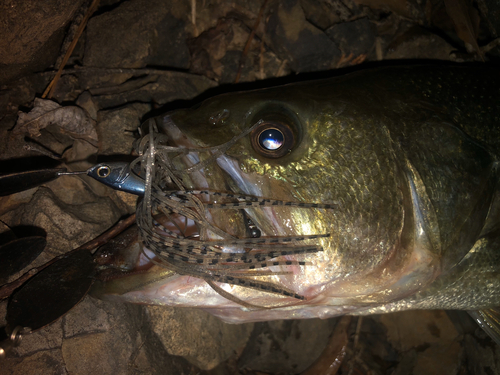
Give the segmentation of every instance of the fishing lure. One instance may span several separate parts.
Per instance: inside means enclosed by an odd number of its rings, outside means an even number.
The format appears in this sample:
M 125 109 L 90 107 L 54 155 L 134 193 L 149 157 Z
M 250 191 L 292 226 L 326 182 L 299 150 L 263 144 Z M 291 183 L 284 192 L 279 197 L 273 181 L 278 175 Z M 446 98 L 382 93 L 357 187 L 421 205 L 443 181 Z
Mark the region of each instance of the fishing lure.
M 108 162 L 95 165 L 85 171 L 69 172 L 65 168 L 47 169 L 17 173 L 0 176 L 0 196 L 6 196 L 33 188 L 56 179 L 62 176 L 72 176 L 85 174 L 114 189 L 123 191 L 140 196 L 144 194 L 144 180 L 130 169 L 130 163 L 124 162 Z
M 223 154 L 240 139 L 261 123 L 257 123 L 228 142 L 218 146 L 204 149 L 193 149 L 169 146 L 167 136 L 158 132 L 155 122 L 151 120 L 141 127 L 142 138 L 136 142 L 135 147 L 139 157 L 131 163 L 131 170 L 138 165 L 145 181 L 144 198 L 138 202 L 137 213 L 137 224 L 139 228 L 143 245 L 154 253 L 155 257 L 149 259 L 154 263 L 183 275 L 188 275 L 203 279 L 217 292 L 228 299 L 248 308 L 263 308 L 248 303 L 228 293 L 214 283 L 215 281 L 282 295 L 302 300 L 304 297 L 285 287 L 269 282 L 258 280 L 253 277 L 290 274 L 288 271 L 273 271 L 268 267 L 277 266 L 306 266 L 307 262 L 302 261 L 277 259 L 284 256 L 321 252 L 323 247 L 309 242 L 330 236 L 322 234 L 283 237 L 275 236 L 267 238 L 260 237 L 260 231 L 244 214 L 243 217 L 250 232 L 248 238 L 237 238 L 211 223 L 207 218 L 207 209 L 241 209 L 251 207 L 287 206 L 294 207 L 328 209 L 336 208 L 335 204 L 300 203 L 266 199 L 250 195 L 204 190 L 190 190 L 185 188 L 181 176 L 185 173 L 193 173 L 200 170 Z M 186 237 L 177 231 L 168 230 L 161 222 L 160 217 L 169 217 L 175 214 L 193 221 L 198 226 L 199 236 L 195 239 Z M 189 153 L 191 151 L 210 153 L 208 157 L 194 165 L 180 170 L 174 166 L 175 157 Z M 240 252 L 223 252 L 221 248 L 238 248 Z M 208 239 L 208 232 L 215 234 L 219 239 Z M 224 199 L 216 204 L 210 198 Z

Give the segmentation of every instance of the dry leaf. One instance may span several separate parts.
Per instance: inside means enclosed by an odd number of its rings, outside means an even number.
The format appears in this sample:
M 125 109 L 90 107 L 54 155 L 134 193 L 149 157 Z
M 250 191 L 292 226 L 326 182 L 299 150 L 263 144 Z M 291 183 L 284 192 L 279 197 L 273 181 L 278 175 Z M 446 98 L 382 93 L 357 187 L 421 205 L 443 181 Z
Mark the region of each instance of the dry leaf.
M 483 54 L 477 43 L 477 36 L 480 18 L 477 11 L 468 0 L 444 0 L 446 10 L 448 14 L 453 21 L 455 28 L 455 30 L 459 38 L 463 40 L 465 44 L 471 47 L 481 58 L 484 62 Z
M 52 124 L 57 125 L 61 130 L 64 133 L 75 139 L 83 139 L 97 146 L 98 139 L 95 127 L 95 121 L 91 119 L 88 113 L 80 107 L 72 106 L 63 107 L 53 101 L 36 98 L 33 109 L 28 113 L 18 112 L 18 118 L 14 132 L 18 134 L 21 133 L 27 133 L 33 138 L 41 136 L 40 130 Z

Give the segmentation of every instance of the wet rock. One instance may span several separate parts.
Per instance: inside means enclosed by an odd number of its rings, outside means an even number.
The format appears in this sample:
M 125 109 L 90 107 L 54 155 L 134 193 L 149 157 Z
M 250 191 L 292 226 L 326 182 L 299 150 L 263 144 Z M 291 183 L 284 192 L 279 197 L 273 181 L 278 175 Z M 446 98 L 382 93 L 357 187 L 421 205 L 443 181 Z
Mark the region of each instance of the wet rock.
M 134 133 L 141 123 L 141 119 L 143 115 L 150 111 L 150 106 L 146 104 L 132 104 L 125 107 L 117 109 L 99 112 L 98 120 L 99 146 L 99 155 L 130 155 L 133 149 L 132 144 L 135 140 Z
M 75 75 L 67 74 L 63 74 L 60 78 L 54 91 L 51 98 L 59 103 L 65 103 L 72 102 L 76 101 L 78 97 L 81 92 L 78 79 Z
M 391 11 L 397 14 L 406 18 L 412 19 L 416 21 L 424 21 L 424 10 L 421 2 L 414 0 L 393 0 L 389 1 L 385 0 L 354 0 L 352 1 L 358 5 L 364 5 L 369 7 L 373 9 L 377 9 L 381 10 L 385 12 Z
M 12 127 L 17 119 L 17 112 L 19 111 L 19 107 L 23 105 L 27 105 L 32 102 L 37 90 L 31 79 L 27 77 L 24 77 L 11 82 L 7 85 L 2 85 L 0 92 L 0 115 L 3 117 L 0 123 L 1 124 L 0 129 L 3 131 Z M 7 116 L 12 116 L 9 126 L 6 124 L 4 125 Z
M 114 337 L 110 337 L 103 333 L 96 333 L 72 338 L 64 341 L 62 348 L 62 354 L 66 363 L 66 367 L 69 373 L 82 374 L 126 374 L 128 360 L 132 354 L 131 347 L 132 342 L 130 337 L 125 332 L 121 332 L 121 334 Z M 112 352 L 113 355 L 103 357 L 102 353 Z
M 66 316 L 63 323 L 64 337 L 61 350 L 68 373 L 81 374 L 129 374 L 128 364 L 131 357 L 140 344 L 139 328 L 138 323 L 142 314 L 140 306 L 134 306 L 118 304 L 111 304 L 88 297 Z
M 380 321 L 387 329 L 387 340 L 400 352 L 404 354 L 399 366 L 407 366 L 403 368 L 399 368 L 397 373 L 405 373 L 410 363 L 414 374 L 457 374 L 459 368 L 462 349 L 459 340 L 459 333 L 444 311 L 423 311 L 418 310 L 380 316 Z M 412 355 L 411 351 L 416 351 Z
M 419 353 L 413 371 L 414 374 L 418 374 L 427 375 L 432 373 L 442 375 L 451 374 L 457 374 L 460 367 L 460 356 L 462 349 L 460 343 L 455 341 L 456 342 L 447 343 L 446 345 L 432 346 L 425 350 Z
M 500 36 L 500 2 L 493 0 L 484 0 L 478 4 L 485 22 L 485 28 L 488 28 L 490 33 L 494 37 Z M 496 51 L 498 56 L 500 51 L 500 47 L 497 47 Z
M 101 333 L 109 331 L 112 328 L 113 320 L 119 319 L 114 316 L 119 314 L 116 307 L 106 311 L 106 307 L 110 307 L 106 302 L 100 301 L 90 297 L 86 297 L 68 314 L 62 319 L 62 325 L 64 332 L 64 338 L 67 339 L 84 334 L 91 333 Z
M 248 324 L 234 325 L 224 323 L 208 313 L 199 310 L 158 306 L 148 306 L 147 309 L 152 330 L 157 336 L 169 354 L 184 357 L 191 363 L 204 370 L 212 369 L 222 362 L 243 349 L 249 338 L 253 327 L 252 323 Z
M 97 120 L 97 116 L 98 108 L 90 93 L 87 91 L 85 91 L 79 95 L 76 104 L 87 112 L 91 119 L 95 121 Z
M 208 30 L 189 42 L 189 46 L 191 54 L 191 65 L 190 70 L 195 73 L 202 74 L 221 83 L 234 83 L 241 65 L 241 75 L 238 81 L 243 82 L 274 77 L 288 73 L 288 69 L 280 69 L 283 63 L 266 45 L 260 37 L 254 37 L 245 56 L 242 55 L 251 31 L 246 25 L 233 19 L 222 19 L 215 27 Z
M 20 357 L 29 356 L 36 352 L 60 348 L 62 343 L 62 333 L 61 320 L 50 325 L 45 328 L 23 337 L 22 342 L 23 344 L 15 348 L 15 355 Z
M 419 27 L 412 27 L 406 32 L 391 42 L 387 48 L 386 59 L 423 59 L 430 58 L 444 60 L 450 60 L 450 54 L 455 49 L 443 39 L 435 34 L 433 34 L 424 30 Z
M 160 65 L 172 68 L 187 68 L 189 64 L 189 56 L 187 46 L 184 42 L 186 38 L 184 21 L 177 19 L 170 14 L 169 3 L 164 1 L 135 0 L 122 3 L 114 9 L 92 18 L 88 24 L 87 33 L 87 41 L 84 62 L 85 66 L 102 67 L 139 68 L 148 65 Z
M 100 233 L 114 224 L 122 216 L 120 212 L 110 199 L 104 198 L 97 198 L 91 202 L 80 205 L 67 205 L 59 199 L 48 188 L 42 187 L 37 190 L 30 203 L 10 213 L 8 222 L 9 226 L 28 225 L 46 229 L 48 244 L 46 250 L 37 260 L 45 261 L 61 253 L 72 249 L 95 237 L 95 233 Z
M 133 102 L 146 103 L 152 102 L 163 105 L 174 100 L 185 99 L 191 99 L 211 87 L 215 87 L 215 83 L 205 77 L 185 73 L 169 71 L 162 71 L 151 69 L 145 69 L 141 74 L 141 70 L 136 73 L 149 76 L 138 84 L 131 79 L 130 81 L 134 83 L 134 87 L 129 87 L 116 93 L 115 86 L 97 90 L 90 89 L 95 101 L 101 109 L 116 107 Z M 119 80 L 123 82 L 116 82 L 117 86 L 127 84 L 127 80 L 131 78 L 131 74 L 120 74 L 116 75 L 112 72 L 108 73 L 106 70 L 97 73 L 104 81 Z M 95 74 L 87 83 L 87 85 L 97 84 Z
M 0 216 L 2 216 L 11 212 L 20 206 L 29 202 L 36 191 L 36 188 L 34 188 L 15 194 L 3 197 L 0 197 Z
M 320 30 L 308 23 L 299 2 L 295 0 L 286 0 L 273 4 L 272 12 L 266 26 L 266 38 L 280 59 L 290 61 L 291 69 L 296 72 L 306 72 L 330 69 L 334 67 L 341 54 L 336 45 Z
M 466 371 L 471 374 L 484 375 L 500 373 L 500 346 L 489 339 L 484 331 L 478 328 L 475 334 L 466 334 L 464 340 L 464 350 L 467 354 L 466 361 Z
M 356 10 L 354 7 L 349 7 L 349 2 L 321 0 L 300 0 L 300 3 L 305 15 L 306 19 L 321 30 L 325 30 L 337 23 L 347 21 L 352 17 Z
M 189 51 L 186 42 L 188 36 L 186 32 L 186 24 L 183 20 L 175 18 L 172 14 L 166 14 L 154 31 L 155 37 L 151 42 L 151 50 L 148 60 L 148 65 L 187 69 L 189 66 Z
M 433 311 L 421 310 L 416 310 L 393 314 L 380 315 L 380 320 L 388 329 L 388 337 L 389 341 L 404 350 L 426 344 L 439 343 L 444 340 L 449 341 L 453 341 L 458 338 L 459 334 L 455 327 L 447 317 L 445 312 L 440 310 Z
M 83 2 L 83 0 L 76 1 L 68 0 L 52 0 L 41 2 L 20 2 L 13 0 L 1 1 L 0 8 L 0 33 L 2 37 L 0 41 L 0 83 L 4 83 L 22 74 L 27 74 L 37 70 L 42 70 L 53 64 L 59 53 L 59 49 L 64 36 L 64 29 Z
M 256 323 L 250 339 L 238 362 L 240 368 L 268 373 L 285 373 L 296 374 L 302 372 L 314 362 L 320 355 L 327 344 L 329 336 L 335 326 L 336 320 L 332 319 L 325 320 L 316 319 L 276 321 Z
M 192 58 L 191 62 L 190 71 L 197 74 L 203 74 L 212 79 L 217 79 L 221 76 L 222 64 L 218 61 L 223 58 L 226 54 L 229 44 L 233 38 L 234 33 L 232 20 L 223 20 L 219 21 L 215 27 L 210 29 L 203 33 L 197 38 L 189 42 L 189 47 Z
M 32 334 L 23 337 L 22 345 L 15 349 L 15 353 L 6 360 L 6 367 L 2 362 L 2 369 L 17 374 L 20 369 L 24 370 L 23 374 L 53 373 L 90 374 L 127 374 L 132 373 L 128 367 L 129 360 L 135 351 L 140 347 L 142 340 L 138 332 L 142 314 L 140 306 L 112 304 L 87 297 L 62 319 Z M 30 363 L 38 364 L 40 368 L 30 367 Z
M 362 18 L 354 21 L 336 24 L 327 30 L 326 33 L 335 43 L 340 49 L 345 56 L 354 55 L 352 56 L 368 55 L 374 50 L 376 37 L 375 30 L 375 26 L 366 18 Z
M 20 358 L 8 358 L 2 361 L 2 370 L 5 374 L 14 375 L 39 374 L 67 375 L 67 373 L 64 362 L 62 358 L 61 351 L 58 349 L 53 349 L 34 353 L 34 354 Z

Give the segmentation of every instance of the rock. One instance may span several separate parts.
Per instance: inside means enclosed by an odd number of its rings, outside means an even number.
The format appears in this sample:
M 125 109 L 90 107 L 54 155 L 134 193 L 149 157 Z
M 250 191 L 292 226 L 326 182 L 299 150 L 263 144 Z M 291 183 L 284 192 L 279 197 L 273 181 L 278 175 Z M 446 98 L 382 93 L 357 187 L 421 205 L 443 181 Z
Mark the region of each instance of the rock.
M 424 17 L 424 8 L 420 2 L 416 0 L 393 0 L 389 1 L 385 0 L 353 0 L 354 4 L 367 6 L 373 9 L 377 9 L 382 10 L 386 12 L 391 11 L 405 18 L 413 19 L 413 20 L 422 22 L 425 18 Z
M 362 55 L 368 56 L 373 51 L 376 37 L 375 33 L 376 29 L 374 25 L 366 18 L 362 18 L 354 21 L 336 24 L 329 28 L 326 33 L 335 43 L 346 57 L 351 54 L 355 57 Z
M 64 338 L 67 339 L 90 333 L 103 333 L 109 331 L 120 317 L 123 318 L 127 310 L 120 305 L 112 306 L 105 302 L 90 297 L 86 297 L 68 314 L 62 319 L 62 325 L 64 332 Z
M 403 356 L 400 367 L 405 364 L 412 367 L 411 373 L 418 374 L 457 374 L 460 364 L 460 359 L 462 348 L 459 342 L 460 334 L 444 312 L 439 310 L 434 311 L 415 310 L 380 316 L 380 321 L 387 329 L 387 339 Z M 417 350 L 411 360 L 408 356 L 413 350 Z M 400 369 L 398 373 L 407 373 L 408 368 Z
M 198 74 L 202 74 L 222 83 L 234 83 L 242 61 L 242 68 L 239 82 L 256 81 L 254 80 L 276 77 L 279 73 L 283 63 L 265 44 L 258 35 L 253 38 L 246 56 L 242 56 L 251 30 L 241 22 L 231 18 L 221 20 L 215 27 L 208 30 L 189 42 L 189 46 L 191 54 L 191 71 Z M 285 68 L 282 73 L 288 73 Z
M 141 118 L 150 110 L 150 106 L 146 104 L 131 104 L 127 106 L 106 111 L 100 111 L 98 117 L 99 151 L 99 155 L 130 155 L 133 149 L 132 145 L 135 139 L 134 133 L 141 123 Z
M 348 2 L 321 0 L 300 0 L 300 3 L 305 15 L 306 19 L 321 30 L 326 30 L 334 24 L 348 21 L 353 16 L 354 10 L 348 7 Z
M 62 357 L 60 349 L 55 349 L 51 350 L 44 350 L 22 358 L 14 358 L 10 357 L 2 361 L 2 369 L 3 373 L 11 375 L 43 374 L 64 375 L 68 374 Z
M 112 304 L 87 297 L 68 314 L 63 319 L 64 338 L 61 350 L 68 374 L 129 374 L 128 362 L 142 341 L 138 330 L 142 313 L 139 306 Z
M 496 37 L 500 36 L 500 3 L 495 0 L 484 0 L 478 5 L 481 11 L 481 15 L 485 19 L 481 21 L 486 24 L 485 28 L 487 27 L 492 37 Z M 497 46 L 495 50 L 495 55 L 498 56 L 500 55 L 500 46 Z
M 461 344 L 457 341 L 446 343 L 448 345 L 432 346 L 419 353 L 413 371 L 414 374 L 431 375 L 429 374 L 443 375 L 450 374 L 450 375 L 459 373 L 460 363 L 460 357 L 462 350 Z
M 424 59 L 428 58 L 431 59 L 450 60 L 450 53 L 455 49 L 443 39 L 436 35 L 426 31 L 417 26 L 411 28 L 406 32 L 391 42 L 387 48 L 387 52 L 384 58 L 387 59 Z
M 268 373 L 284 373 L 297 374 L 309 367 L 320 355 L 327 344 L 329 336 L 336 325 L 336 319 L 307 319 L 305 320 L 275 321 L 256 323 L 248 344 L 238 362 L 240 368 Z
M 23 74 L 28 74 L 35 71 L 45 69 L 53 64 L 59 53 L 60 46 L 64 36 L 64 30 L 84 0 L 50 0 L 42 2 L 6 0 L 0 3 L 0 35 L 4 36 L 0 39 L 0 84 L 8 81 Z
M 92 18 L 88 24 L 87 33 L 87 40 L 84 61 L 84 66 L 114 68 L 140 68 L 149 65 L 160 65 L 172 68 L 187 68 L 189 64 L 188 48 L 185 42 L 186 37 L 184 20 L 176 19 L 170 12 L 168 2 L 157 0 L 153 1 L 147 0 L 134 0 L 119 4 L 115 9 Z
M 145 69 L 142 75 L 147 75 L 148 79 L 144 83 L 120 92 L 111 92 L 107 93 L 105 89 L 96 94 L 94 90 L 91 89 L 95 101 L 101 109 L 121 106 L 131 102 L 148 103 L 152 102 L 163 105 L 174 100 L 186 100 L 191 99 L 210 88 L 216 86 L 215 82 L 210 80 L 205 77 L 186 73 L 171 71 L 158 71 Z M 86 75 L 86 78 L 82 77 L 82 80 L 88 79 L 86 86 L 96 84 L 98 79 L 105 81 L 113 81 L 120 86 L 133 75 L 131 74 L 115 74 L 104 71 L 93 76 Z M 137 74 L 141 74 L 140 70 Z
M 457 339 L 459 334 L 455 327 L 447 317 L 445 312 L 439 310 L 433 311 L 416 310 L 393 314 L 380 315 L 380 320 L 388 329 L 388 340 L 394 345 L 400 347 L 402 351 L 425 344 L 438 343 L 444 341 L 453 341 Z
M 12 354 L 2 361 L 2 374 L 76 374 L 80 375 L 91 374 L 111 374 L 115 375 L 145 373 L 155 374 L 170 373 L 192 373 L 194 368 L 181 358 L 170 356 L 152 332 L 144 319 L 143 308 L 139 306 L 101 301 L 87 297 L 60 320 L 32 334 L 23 337 L 22 345 L 16 348 Z M 0 312 L 4 311 L 5 303 L 1 303 Z
M 62 343 L 62 329 L 61 322 L 60 320 L 40 330 L 26 336 L 23 335 L 22 344 L 14 349 L 16 356 L 23 357 L 27 357 L 39 351 L 46 351 L 60 348 Z
M 85 91 L 79 95 L 76 102 L 77 105 L 85 110 L 94 121 L 95 121 L 97 120 L 97 116 L 98 108 L 90 93 L 87 91 Z
M 464 350 L 467 354 L 467 361 L 466 365 L 467 369 L 467 373 L 481 375 L 496 374 L 500 373 L 500 346 L 487 338 L 485 334 L 479 327 L 475 335 L 466 334 L 464 340 Z
M 47 233 L 48 244 L 44 252 L 29 268 L 39 265 L 53 257 L 74 248 L 95 237 L 99 233 L 112 226 L 122 215 L 113 202 L 108 198 L 96 198 L 91 202 L 78 205 L 69 205 L 57 198 L 52 191 L 45 187 L 39 187 L 30 202 L 9 213 L 8 217 L 1 217 L 5 222 L 7 218 L 9 226 L 13 227 L 21 225 L 35 226 L 44 229 Z
M 30 189 L 16 194 L 10 195 L 4 197 L 0 197 L 0 217 L 11 212 L 20 206 L 29 202 L 36 191 L 36 188 Z
M 191 55 L 191 62 L 190 71 L 196 74 L 202 74 L 212 79 L 218 80 L 222 73 L 222 67 L 220 61 L 226 54 L 229 44 L 233 38 L 234 33 L 232 20 L 227 20 L 223 19 L 218 22 L 216 26 L 206 31 L 196 38 L 189 42 L 189 47 Z
M 240 352 L 246 344 L 252 331 L 253 323 L 237 325 L 228 324 L 203 311 L 185 308 L 176 308 L 161 306 L 146 306 L 151 328 L 169 354 L 184 357 L 191 363 L 204 370 L 212 369 L 236 353 Z
M 132 340 L 124 331 L 118 331 L 122 334 L 111 337 L 103 333 L 95 333 L 82 336 L 78 336 L 64 341 L 62 348 L 62 353 L 66 368 L 69 373 L 83 375 L 101 374 L 105 375 L 110 374 L 127 374 L 127 367 L 128 361 L 132 354 Z M 103 356 L 102 353 L 112 353 L 112 355 Z
M 178 19 L 169 13 L 163 19 L 154 30 L 154 38 L 151 42 L 151 52 L 148 59 L 148 65 L 155 66 L 162 66 L 185 69 L 189 68 L 189 51 L 186 42 L 188 36 L 186 32 L 186 24 L 182 19 Z
M 323 32 L 307 22 L 303 11 L 298 1 L 294 0 L 284 0 L 286 1 L 277 2 L 272 5 L 273 9 L 266 26 L 266 32 L 265 37 L 268 41 L 280 59 L 290 61 L 291 70 L 297 73 L 332 69 L 341 55 L 337 47 Z

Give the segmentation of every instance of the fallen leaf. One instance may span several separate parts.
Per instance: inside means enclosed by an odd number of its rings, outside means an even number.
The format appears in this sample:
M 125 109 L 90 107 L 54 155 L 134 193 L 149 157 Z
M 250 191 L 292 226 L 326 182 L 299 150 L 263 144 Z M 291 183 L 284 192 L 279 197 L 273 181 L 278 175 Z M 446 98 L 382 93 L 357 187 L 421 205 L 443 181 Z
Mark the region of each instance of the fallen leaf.
M 98 141 L 97 133 L 95 127 L 95 121 L 91 119 L 88 113 L 80 107 L 74 106 L 68 106 L 64 107 L 53 101 L 36 98 L 34 102 L 34 107 L 29 113 L 19 112 L 14 134 L 27 133 L 31 137 L 35 138 L 40 136 L 40 130 L 52 124 L 57 125 L 61 130 L 61 132 L 66 134 L 75 139 L 83 139 L 96 146 Z

